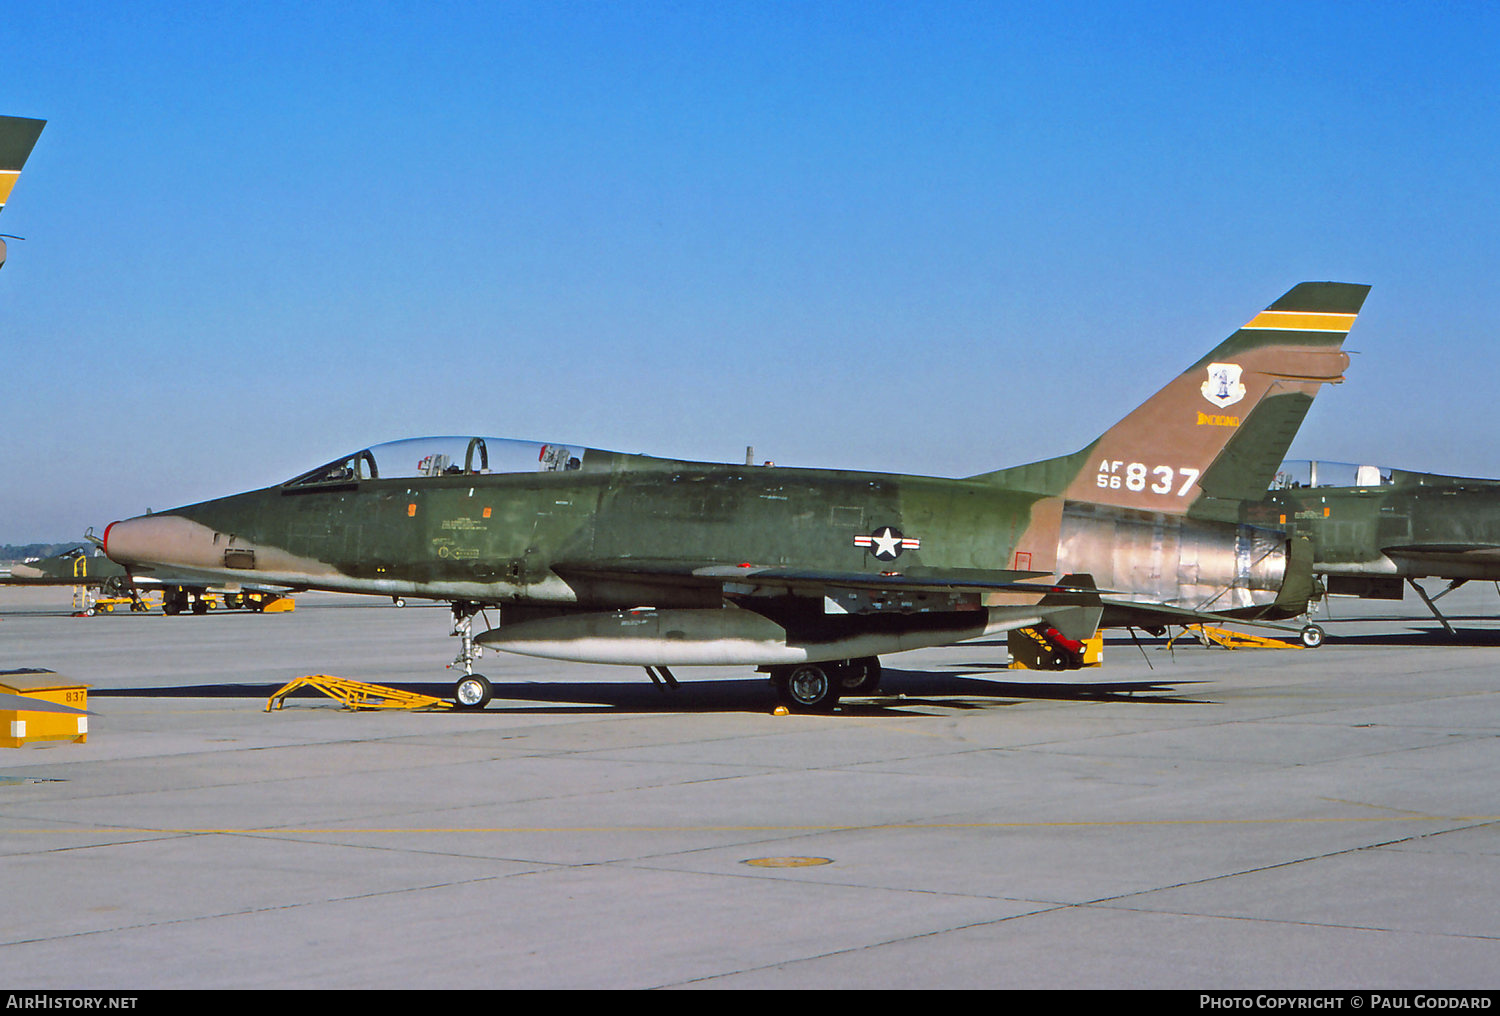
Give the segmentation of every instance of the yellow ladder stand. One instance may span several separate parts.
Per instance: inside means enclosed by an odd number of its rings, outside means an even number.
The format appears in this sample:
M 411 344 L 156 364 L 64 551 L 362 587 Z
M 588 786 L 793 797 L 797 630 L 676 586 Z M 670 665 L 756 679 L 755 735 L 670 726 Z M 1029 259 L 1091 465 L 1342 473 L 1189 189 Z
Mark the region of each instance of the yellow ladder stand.
M 1250 648 L 1295 648 L 1292 644 L 1284 640 L 1247 634 L 1227 629 L 1200 624 L 1184 626 L 1183 631 L 1168 641 L 1168 649 L 1182 636 L 1191 633 L 1206 647 L 1215 644 L 1227 649 Z
M 441 698 L 325 675 L 308 675 L 289 682 L 268 699 L 265 712 L 283 707 L 286 695 L 300 688 L 310 687 L 340 701 L 350 710 L 373 709 L 402 709 L 411 710 L 431 708 L 450 709 L 452 704 Z

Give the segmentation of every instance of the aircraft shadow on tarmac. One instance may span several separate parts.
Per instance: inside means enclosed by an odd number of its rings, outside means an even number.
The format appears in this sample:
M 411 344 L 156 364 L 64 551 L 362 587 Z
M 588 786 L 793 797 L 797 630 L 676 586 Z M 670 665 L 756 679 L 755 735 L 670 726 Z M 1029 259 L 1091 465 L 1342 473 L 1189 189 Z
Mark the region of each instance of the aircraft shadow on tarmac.
M 972 662 L 933 671 L 884 668 L 879 695 L 844 698 L 839 707 L 842 714 L 866 716 L 919 714 L 934 709 L 980 710 L 1032 701 L 1123 702 L 1167 704 L 1209 704 L 1213 699 L 1183 693 L 1184 686 L 1203 682 L 1171 679 L 1103 682 L 1078 677 L 1091 672 L 1065 672 L 1034 681 L 997 680 L 987 675 L 1016 675 L 1004 662 Z M 640 680 L 611 682 L 523 681 L 492 680 L 495 712 L 575 713 L 770 712 L 777 700 L 768 680 L 759 676 L 742 679 L 684 680 L 673 690 Z M 1500 647 L 1500 628 L 1461 628 L 1451 635 L 1440 627 L 1413 627 L 1408 631 L 1329 636 L 1323 654 L 1335 646 Z M 202 684 L 121 689 L 91 688 L 90 697 L 203 698 L 269 699 L 282 685 L 260 684 Z M 1108 638 L 1105 642 L 1122 650 L 1139 649 L 1148 662 L 1167 646 L 1163 639 Z M 451 683 L 400 683 L 391 687 L 447 700 L 453 691 Z M 1171 653 L 1231 652 L 1184 641 Z M 296 691 L 288 698 L 333 704 L 313 690 Z M 1364 621 L 1410 622 L 1411 618 L 1360 618 Z M 969 643 L 976 648 L 1005 646 L 1003 641 Z M 1477 616 L 1450 620 L 1492 622 L 1492 618 Z
M 1191 682 L 1076 682 L 1059 673 L 1056 682 L 1014 682 L 975 678 L 970 674 L 1006 670 L 1005 664 L 969 664 L 952 671 L 884 670 L 880 694 L 843 699 L 839 709 L 847 716 L 909 715 L 932 709 L 984 709 L 1038 700 L 1093 702 L 1191 703 L 1207 701 L 1183 697 L 1175 686 Z M 777 701 L 767 678 L 742 679 L 684 680 L 675 688 L 659 687 L 646 682 L 508 682 L 492 679 L 494 703 L 489 707 L 493 712 L 608 712 L 659 713 L 694 712 L 770 712 Z M 214 684 L 120 689 L 91 688 L 89 697 L 202 698 L 267 699 L 282 686 L 261 684 Z M 452 694 L 452 684 L 396 683 L 390 687 L 446 699 Z M 311 690 L 298 690 L 287 699 L 332 702 Z M 532 702 L 535 706 L 514 706 L 518 702 Z

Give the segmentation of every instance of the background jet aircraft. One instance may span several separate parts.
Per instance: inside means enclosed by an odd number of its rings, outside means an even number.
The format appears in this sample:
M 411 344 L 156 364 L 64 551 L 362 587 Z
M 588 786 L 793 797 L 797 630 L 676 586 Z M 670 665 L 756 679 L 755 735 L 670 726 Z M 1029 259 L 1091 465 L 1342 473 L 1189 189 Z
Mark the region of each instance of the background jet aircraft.
M 1304 461 L 1282 464 L 1269 496 L 1243 513 L 1251 524 L 1277 526 L 1309 540 L 1314 548 L 1314 572 L 1321 576 L 1328 592 L 1377 599 L 1401 599 L 1408 583 L 1449 632 L 1453 631 L 1433 601 L 1471 579 L 1500 580 L 1500 480 L 1446 476 L 1365 465 Z M 1415 580 L 1428 576 L 1451 580 L 1449 586 L 1433 597 Z
M 35 586 L 73 586 L 99 590 L 109 595 L 131 598 L 133 610 L 149 609 L 141 597 L 142 587 L 161 590 L 163 597 L 163 611 L 169 614 L 207 612 L 210 587 L 206 584 L 164 574 L 133 579 L 125 568 L 105 555 L 100 547 L 79 545 L 44 558 L 33 558 L 12 566 L 8 575 L 0 575 L 0 585 Z M 237 587 L 213 590 L 222 596 L 226 604 L 259 610 L 279 598 L 280 592 L 269 588 Z M 83 609 L 92 610 L 91 603 L 84 603 Z
M 0 115 L 0 211 L 4 207 L 25 163 L 47 121 Z M 4 265 L 6 254 L 4 239 L 0 237 L 0 268 Z
M 368 448 L 265 489 L 115 523 L 104 534 L 105 551 L 139 576 L 162 568 L 215 580 L 252 577 L 285 586 L 449 599 L 463 646 L 455 697 L 462 706 L 483 706 L 490 683 L 474 673 L 470 622 L 483 607 L 499 606 L 499 623 L 476 640 L 507 651 L 568 660 L 639 665 L 671 682 L 671 665 L 743 664 L 769 670 L 781 696 L 796 709 L 828 709 L 842 693 L 874 688 L 881 654 L 1025 628 L 1047 643 L 1056 666 L 1076 666 L 1078 644 L 1103 624 L 1181 624 L 1211 617 L 1290 617 L 1303 613 L 1313 589 L 1310 556 L 1281 532 L 1239 523 L 1240 498 L 1261 498 L 1320 385 L 1340 381 L 1349 358 L 1339 350 L 1369 287 L 1306 282 L 1292 289 L 1093 443 L 1072 455 L 963 479 L 684 462 L 567 446 L 482 438 L 418 440 Z

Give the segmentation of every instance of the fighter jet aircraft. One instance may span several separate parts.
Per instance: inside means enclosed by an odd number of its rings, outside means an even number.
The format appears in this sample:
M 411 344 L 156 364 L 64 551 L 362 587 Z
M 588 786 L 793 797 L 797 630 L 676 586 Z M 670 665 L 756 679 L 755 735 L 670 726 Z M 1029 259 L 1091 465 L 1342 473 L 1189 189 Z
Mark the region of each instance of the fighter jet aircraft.
M 1252 524 L 1282 528 L 1311 541 L 1314 548 L 1314 569 L 1330 593 L 1377 599 L 1403 599 L 1403 582 L 1411 587 L 1450 633 L 1453 629 L 1434 602 L 1443 595 L 1473 579 L 1500 581 L 1500 480 L 1447 476 L 1375 466 L 1309 461 L 1283 463 L 1264 502 L 1249 505 L 1243 517 Z M 1446 588 L 1431 596 L 1417 581 L 1428 576 L 1451 580 Z
M 0 585 L 33 586 L 73 586 L 88 590 L 90 594 L 74 608 L 93 614 L 92 591 L 97 590 L 107 595 L 131 599 L 131 610 L 150 609 L 141 594 L 148 590 L 161 590 L 163 597 L 163 611 L 168 614 L 191 613 L 200 614 L 208 612 L 211 590 L 228 606 L 262 610 L 280 598 L 281 590 L 263 587 L 223 586 L 211 589 L 208 584 L 168 574 L 143 575 L 138 579 L 130 575 L 125 568 L 105 555 L 99 546 L 77 545 L 44 558 L 32 558 L 12 566 L 8 574 L 0 575 Z
M 1104 625 L 1185 623 L 1226 617 L 1289 618 L 1304 613 L 1313 588 L 1310 554 L 1281 531 L 1240 523 L 1241 498 L 1260 500 L 1320 385 L 1340 381 L 1349 358 L 1339 349 L 1365 299 L 1367 285 L 1306 282 L 1293 288 L 1094 442 L 1074 454 L 961 479 L 860 472 L 701 463 L 628 455 L 574 445 L 476 437 L 420 439 L 370 447 L 260 490 L 113 523 L 103 536 L 106 552 L 137 575 L 164 568 L 213 580 L 248 578 L 294 587 L 449 600 L 462 643 L 455 700 L 479 708 L 491 697 L 489 681 L 473 672 L 474 643 L 517 653 L 574 661 L 638 665 L 671 685 L 671 666 L 739 664 L 768 670 L 783 700 L 795 710 L 827 710 L 841 697 L 874 688 L 882 654 L 1025 628 L 1047 646 L 1053 667 L 1077 667 L 1080 642 Z M 472 617 L 498 606 L 499 623 L 471 639 Z
M 98 589 L 119 596 L 128 596 L 133 602 L 133 609 L 145 609 L 138 592 L 122 566 L 111 560 L 98 548 L 91 549 L 80 544 L 44 558 L 31 558 L 12 566 L 8 574 L 0 576 L 0 585 L 49 586 L 74 586 L 91 590 Z M 75 602 L 75 607 L 92 612 L 92 601 L 81 603 Z
M 47 121 L 9 116 L 0 116 L 0 211 L 4 207 L 25 163 Z M 0 237 L 0 268 L 4 265 L 6 254 L 4 239 Z

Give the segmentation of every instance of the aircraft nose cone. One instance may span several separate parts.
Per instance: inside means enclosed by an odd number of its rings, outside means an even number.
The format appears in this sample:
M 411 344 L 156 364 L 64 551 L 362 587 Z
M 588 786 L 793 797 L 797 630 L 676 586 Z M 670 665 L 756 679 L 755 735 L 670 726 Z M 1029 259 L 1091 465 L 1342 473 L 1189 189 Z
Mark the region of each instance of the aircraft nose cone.
M 103 548 L 107 556 L 121 565 L 189 565 L 210 563 L 212 559 L 212 531 L 181 516 L 161 514 L 138 517 L 112 523 L 106 528 L 103 539 Z
M 143 540 L 139 537 L 143 528 L 137 525 L 140 519 L 113 522 L 105 528 L 101 543 L 102 547 L 107 557 L 121 564 L 138 563 L 138 559 L 135 555 L 141 553 Z
M 40 579 L 45 577 L 43 572 L 39 569 L 30 565 L 18 563 L 12 566 L 10 573 L 13 578 L 26 579 Z

